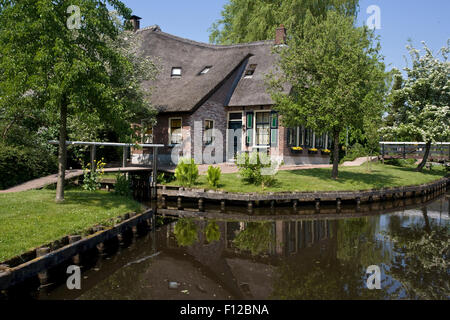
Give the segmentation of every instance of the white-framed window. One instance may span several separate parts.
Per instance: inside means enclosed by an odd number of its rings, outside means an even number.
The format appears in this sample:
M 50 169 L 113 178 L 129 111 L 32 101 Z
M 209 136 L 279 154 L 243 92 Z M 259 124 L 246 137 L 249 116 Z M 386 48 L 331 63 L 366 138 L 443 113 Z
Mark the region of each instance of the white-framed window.
M 244 74 L 244 78 L 247 79 L 252 78 L 254 74 L 257 67 L 257 64 L 250 64 L 248 68 L 246 70 Z
M 211 144 L 214 140 L 214 136 L 213 132 L 214 126 L 214 120 L 205 120 L 204 123 L 204 128 L 205 144 L 207 145 Z
M 199 74 L 199 75 L 203 75 L 209 72 L 212 67 L 213 66 L 206 66 Z
M 271 117 L 271 112 L 255 112 L 256 123 L 255 127 L 256 133 L 255 145 L 258 146 L 269 146 L 270 144 L 270 135 L 271 121 L 270 123 Z
M 183 143 L 182 142 L 182 118 L 169 118 L 169 145 L 174 145 Z
M 171 73 L 171 77 L 176 78 L 180 78 L 182 75 L 182 68 L 180 67 L 173 67 Z

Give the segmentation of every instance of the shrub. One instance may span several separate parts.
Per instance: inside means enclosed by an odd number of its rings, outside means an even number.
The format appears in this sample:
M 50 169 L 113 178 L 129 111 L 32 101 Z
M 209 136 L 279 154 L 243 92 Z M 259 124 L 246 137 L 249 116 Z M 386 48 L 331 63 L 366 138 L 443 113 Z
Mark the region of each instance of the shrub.
M 390 159 L 385 161 L 385 164 L 401 167 L 410 167 L 415 165 L 416 161 L 415 159 Z
M 82 188 L 85 190 L 90 191 L 95 191 L 100 188 L 101 184 L 100 185 L 100 180 L 104 174 L 104 168 L 106 164 L 101 160 L 100 160 L 96 162 L 95 170 L 91 170 L 91 167 L 90 169 L 91 164 L 90 163 L 86 166 L 83 165 L 83 167 L 84 175 Z
M 361 157 L 365 157 L 368 155 L 367 151 L 364 147 L 364 146 L 358 143 L 355 143 L 354 145 L 350 147 L 348 151 L 346 156 L 342 158 L 341 163 L 348 161 L 353 161 Z
M 221 171 L 220 167 L 217 167 L 209 166 L 207 173 L 207 180 L 209 185 L 214 188 L 217 188 L 219 184 L 219 182 L 221 175 Z
M 114 193 L 121 196 L 130 197 L 132 196 L 132 192 L 130 184 L 130 182 L 127 178 L 126 175 L 119 172 L 116 176 L 116 183 L 114 189 Z
M 175 178 L 173 174 L 168 173 L 164 172 L 160 172 L 162 173 L 158 174 L 157 181 L 158 184 L 166 184 L 172 182 Z
M 251 184 L 258 185 L 262 185 L 263 188 L 274 184 L 276 180 L 275 181 L 274 175 L 263 175 L 264 168 L 268 170 L 272 165 L 270 158 L 266 154 L 254 152 L 249 154 L 245 153 L 238 155 L 237 164 L 241 176 L 244 181 Z
M 19 147 L 2 144 L 0 142 L 0 190 L 9 188 L 30 180 L 53 174 L 57 172 L 57 158 L 52 154 L 44 151 L 38 148 L 24 147 L 23 146 Z
M 175 176 L 177 180 L 183 187 L 187 186 L 189 187 L 195 184 L 196 181 L 199 175 L 198 171 L 198 167 L 195 163 L 194 159 L 181 159 L 177 166 L 176 170 L 175 171 Z

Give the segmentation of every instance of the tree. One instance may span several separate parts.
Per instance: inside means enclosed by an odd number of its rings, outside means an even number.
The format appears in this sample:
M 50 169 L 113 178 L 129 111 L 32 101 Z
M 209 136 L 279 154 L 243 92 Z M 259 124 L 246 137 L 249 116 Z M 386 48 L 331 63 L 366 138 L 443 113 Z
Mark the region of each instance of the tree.
M 339 153 L 339 136 L 348 127 L 363 129 L 364 120 L 368 120 L 375 113 L 372 108 L 377 108 L 383 99 L 386 88 L 384 66 L 379 55 L 380 48 L 379 43 L 374 44 L 374 33 L 365 27 L 354 27 L 352 18 L 345 17 L 335 12 L 330 12 L 326 20 L 320 20 L 308 14 L 304 23 L 302 35 L 294 34 L 288 42 L 288 46 L 280 50 L 279 71 L 269 76 L 270 89 L 275 105 L 275 109 L 279 111 L 282 117 L 281 121 L 288 127 L 304 125 L 320 132 L 328 132 L 332 134 L 334 145 L 332 178 L 337 179 L 338 175 Z M 286 93 L 284 89 L 288 84 L 291 88 L 290 93 Z
M 389 96 L 388 95 L 387 115 L 384 120 L 386 126 L 393 126 L 395 122 L 403 122 L 406 118 L 404 113 L 405 109 L 404 107 L 406 102 L 404 96 L 398 93 L 403 87 L 403 77 L 401 73 L 398 69 L 394 68 L 391 72 L 393 80 L 393 84 Z
M 7 109 L 6 101 L 13 101 L 10 105 L 20 109 L 20 99 L 32 96 L 32 107 L 46 113 L 50 119 L 58 121 L 59 130 L 57 202 L 64 202 L 64 188 L 66 164 L 66 141 L 71 123 L 92 124 L 106 123 L 123 137 L 129 136 L 131 132 L 130 121 L 139 113 L 151 114 L 146 93 L 141 89 L 139 83 L 150 73 L 138 74 L 136 59 L 132 59 L 133 53 L 127 50 L 127 37 L 123 37 L 124 25 L 108 12 L 107 3 L 117 11 L 118 15 L 128 20 L 131 12 L 124 4 L 117 0 L 97 1 L 93 0 L 59 0 L 55 1 L 15 0 L 8 1 L 4 0 L 0 2 L 0 68 L 2 72 L 0 84 L 1 106 Z M 75 6 L 80 9 L 79 24 L 77 22 L 77 15 Z
M 263 40 L 273 39 L 275 30 L 280 24 L 285 25 L 290 33 L 296 33 L 301 31 L 305 17 L 308 10 L 316 17 L 325 17 L 328 10 L 334 9 L 348 16 L 355 17 L 359 6 L 359 0 L 253 0 L 230 0 L 230 2 L 224 6 L 222 13 L 222 18 L 215 22 L 210 29 L 210 42 L 220 44 L 231 44 Z
M 450 71 L 450 64 L 447 60 L 448 58 L 450 39 L 445 47 L 442 48 L 436 57 L 423 41 L 423 47 L 425 54 L 421 56 L 420 51 L 414 48 L 411 44 L 407 46 L 411 56 L 412 64 L 412 68 L 405 68 L 407 76 L 403 85 L 392 93 L 396 101 L 406 102 L 405 103 L 393 104 L 390 111 L 393 116 L 392 122 L 387 122 L 385 127 L 380 131 L 386 135 L 392 135 L 414 141 L 422 141 L 426 142 L 425 154 L 422 161 L 416 169 L 421 172 L 428 159 L 433 142 L 444 141 L 450 137 L 450 81 L 449 77 Z M 441 55 L 441 60 L 438 59 L 438 55 Z

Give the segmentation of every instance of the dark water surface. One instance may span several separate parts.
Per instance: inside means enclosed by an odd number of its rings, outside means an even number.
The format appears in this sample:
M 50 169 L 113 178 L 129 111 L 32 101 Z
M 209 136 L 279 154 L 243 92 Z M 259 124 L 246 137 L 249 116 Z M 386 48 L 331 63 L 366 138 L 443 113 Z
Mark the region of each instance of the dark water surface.
M 44 299 L 243 299 L 450 299 L 450 217 L 449 200 L 443 196 L 430 203 L 417 205 L 412 209 L 399 209 L 395 212 L 361 217 L 315 219 L 307 218 L 277 219 L 245 222 L 226 220 L 193 219 L 185 218 L 160 227 L 140 238 L 132 240 L 128 245 L 107 256 L 96 258 L 91 266 L 82 267 L 82 290 L 69 291 L 64 283 L 39 291 L 36 298 Z M 368 290 L 366 281 L 370 274 L 366 273 L 368 266 L 377 265 L 381 270 L 381 290 Z

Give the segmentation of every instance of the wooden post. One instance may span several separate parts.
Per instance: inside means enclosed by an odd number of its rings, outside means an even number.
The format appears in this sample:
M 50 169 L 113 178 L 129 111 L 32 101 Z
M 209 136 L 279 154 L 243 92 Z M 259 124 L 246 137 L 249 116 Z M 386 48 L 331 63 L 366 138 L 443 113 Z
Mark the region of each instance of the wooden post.
M 162 205 L 161 203 L 161 205 L 163 209 L 167 209 L 167 204 L 166 197 L 164 194 L 161 198 Z
M 361 208 L 360 206 L 361 204 L 361 200 L 358 196 L 356 199 L 357 206 L 357 210 L 358 212 Z
M 247 206 L 248 208 L 248 212 L 251 214 L 253 214 L 253 201 L 249 201 Z
M 123 245 L 124 243 L 124 238 L 122 233 L 118 233 L 117 236 L 117 240 L 118 238 L 119 245 Z
M 403 159 L 406 159 L 406 144 L 404 144 L 403 147 Z
M 96 167 L 96 145 L 91 145 L 90 151 L 91 163 L 91 168 L 92 172 L 95 171 Z
M 226 200 L 224 199 L 222 200 L 221 201 L 221 208 L 220 210 L 223 214 L 226 210 Z
M 83 238 L 79 235 L 74 235 L 76 236 L 69 236 L 69 244 L 72 244 L 81 240 Z M 78 254 L 72 257 L 73 264 L 78 265 L 80 264 L 80 255 Z
M 105 246 L 103 242 L 100 243 L 96 245 L 98 246 L 96 246 L 99 254 L 102 255 L 104 254 Z
M 152 186 L 151 186 L 153 190 L 152 199 L 156 201 L 157 197 L 157 182 L 158 172 L 157 163 L 158 149 L 157 147 L 153 147 L 153 154 L 152 173 Z
M 341 209 L 342 200 L 339 198 L 336 199 L 337 205 L 337 210 L 340 211 Z
M 138 235 L 138 229 L 137 225 L 133 226 L 132 226 L 131 230 L 132 228 L 132 231 L 133 237 L 137 237 Z
M 315 199 L 315 207 L 316 211 L 320 211 L 320 199 Z
M 177 209 L 181 211 L 182 209 L 183 211 L 182 201 L 182 197 L 178 197 L 177 200 Z
M 201 198 L 199 199 L 198 200 L 198 209 L 200 212 L 204 212 L 205 211 L 204 204 L 204 200 L 205 199 Z
M 48 273 L 47 271 L 43 271 L 37 274 L 41 285 L 43 286 L 47 284 L 48 282 Z M 50 252 L 50 248 L 46 247 L 44 247 L 36 249 L 36 255 L 37 257 L 41 257 L 46 255 Z

